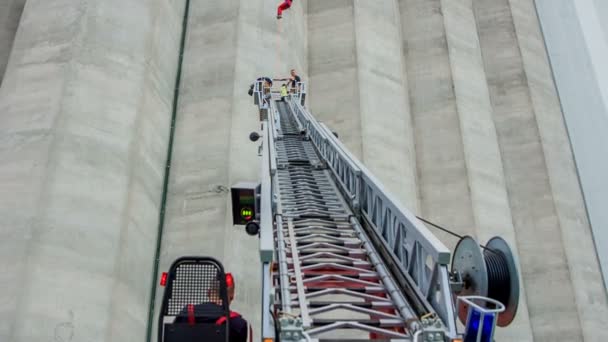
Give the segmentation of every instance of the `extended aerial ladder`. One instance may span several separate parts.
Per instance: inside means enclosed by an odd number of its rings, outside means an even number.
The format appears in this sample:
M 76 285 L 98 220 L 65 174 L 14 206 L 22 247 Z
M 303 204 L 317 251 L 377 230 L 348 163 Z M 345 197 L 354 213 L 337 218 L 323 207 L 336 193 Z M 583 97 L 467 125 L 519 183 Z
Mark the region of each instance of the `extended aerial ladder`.
M 283 101 L 259 80 L 254 87 L 254 102 L 260 107 L 261 135 L 254 131 L 249 138 L 253 141 L 261 140 L 260 153 L 262 157 L 260 185 L 233 189 L 233 211 L 236 223 L 246 224 L 247 232 L 260 236 L 260 255 L 263 265 L 262 341 L 394 340 L 407 341 L 492 341 L 495 325 L 507 326 L 515 316 L 519 294 L 519 279 L 515 260 L 507 244 L 500 237 L 493 238 L 483 249 L 470 237 L 463 238 L 457 246 L 450 270 L 451 253 L 416 217 L 399 203 L 362 163 L 355 158 L 326 125 L 317 121 L 303 105 L 306 89 L 306 83 L 298 84 L 297 89 Z M 458 333 L 457 315 L 466 326 L 465 334 Z
M 259 150 L 261 157 L 261 183 L 239 183 L 231 188 L 234 225 L 244 225 L 250 235 L 259 235 L 262 266 L 262 323 L 260 331 L 263 342 L 340 341 L 443 341 L 492 342 L 495 326 L 508 326 L 515 317 L 519 296 L 519 280 L 515 257 L 503 239 L 494 236 L 483 247 L 470 237 L 462 237 L 453 254 L 422 224 L 419 219 L 400 204 L 360 161 L 355 158 L 326 125 L 317 121 L 303 105 L 306 93 L 306 83 L 301 83 L 283 102 L 278 94 L 263 86 L 261 78 L 254 86 L 254 101 L 260 108 L 261 134 L 254 132 L 249 136 L 252 141 L 262 140 Z M 226 341 L 230 339 L 229 302 L 223 268 L 216 260 L 203 257 L 189 257 L 178 259 L 160 281 L 166 286 L 158 326 L 158 342 Z M 459 332 L 457 316 L 465 326 L 464 333 Z

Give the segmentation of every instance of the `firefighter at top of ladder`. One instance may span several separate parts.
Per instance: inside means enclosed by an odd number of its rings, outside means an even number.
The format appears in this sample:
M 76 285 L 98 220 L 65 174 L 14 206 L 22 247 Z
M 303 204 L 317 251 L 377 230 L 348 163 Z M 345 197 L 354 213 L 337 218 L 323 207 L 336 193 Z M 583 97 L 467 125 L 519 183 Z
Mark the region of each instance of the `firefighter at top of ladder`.
M 281 19 L 282 17 L 282 13 L 283 11 L 288 9 L 291 7 L 293 0 L 284 0 L 284 2 L 279 5 L 277 11 L 277 19 Z

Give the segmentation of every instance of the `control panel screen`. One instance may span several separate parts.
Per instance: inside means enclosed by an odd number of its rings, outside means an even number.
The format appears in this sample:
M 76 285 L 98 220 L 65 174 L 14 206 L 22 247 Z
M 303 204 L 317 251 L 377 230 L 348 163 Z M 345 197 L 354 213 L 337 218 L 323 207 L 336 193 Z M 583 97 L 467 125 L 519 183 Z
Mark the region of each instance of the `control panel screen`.
M 231 188 L 232 196 L 233 225 L 244 225 L 251 221 L 255 219 L 255 203 L 256 205 L 255 196 L 255 189 L 251 188 Z

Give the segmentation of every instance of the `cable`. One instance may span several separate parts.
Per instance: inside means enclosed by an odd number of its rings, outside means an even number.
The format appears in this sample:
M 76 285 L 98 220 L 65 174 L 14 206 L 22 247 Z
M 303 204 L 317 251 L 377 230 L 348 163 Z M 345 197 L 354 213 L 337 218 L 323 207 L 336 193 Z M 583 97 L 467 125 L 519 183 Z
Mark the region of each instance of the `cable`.
M 151 283 L 151 288 L 149 300 L 148 319 L 146 331 L 146 341 L 150 342 L 152 338 L 153 321 L 155 310 L 154 306 L 156 301 L 157 279 L 160 261 L 160 253 L 162 245 L 168 189 L 171 164 L 173 152 L 173 145 L 174 139 L 179 97 L 181 86 L 182 70 L 188 27 L 190 12 L 190 0 L 186 0 L 182 22 L 182 27 L 177 65 L 176 77 L 173 98 L 172 107 L 171 122 L 165 167 L 157 231 L 155 251 Z
M 499 251 L 492 251 L 492 253 L 484 253 L 484 257 L 486 265 L 488 278 L 488 297 L 496 300 L 502 303 L 503 305 L 508 306 L 511 290 L 511 278 L 507 261 L 503 253 Z
M 416 216 L 418 219 L 424 222 L 451 235 L 459 238 L 461 239 L 465 236 L 458 235 L 460 234 L 455 233 L 448 229 L 440 226 L 421 217 L 417 216 Z
M 419 216 L 415 216 L 417 218 L 423 222 L 428 224 L 435 228 L 436 228 L 460 239 L 464 238 L 465 237 L 437 224 L 427 220 Z M 496 253 L 498 252 L 486 247 L 485 245 L 479 244 L 480 247 L 486 251 L 488 251 L 492 253 Z
M 280 329 L 279 323 L 277 320 L 276 316 L 272 310 L 269 310 L 270 313 L 272 318 L 273 318 L 274 328 L 275 336 L 275 340 L 276 342 L 280 342 Z
M 486 265 L 488 280 L 488 297 L 497 300 L 507 307 L 511 294 L 511 275 L 509 271 L 509 267 L 505 256 L 501 251 L 492 249 L 480 244 L 479 246 L 484 250 L 484 260 Z M 418 216 L 416 216 L 419 220 L 451 235 L 462 239 L 464 237 L 446 228 Z

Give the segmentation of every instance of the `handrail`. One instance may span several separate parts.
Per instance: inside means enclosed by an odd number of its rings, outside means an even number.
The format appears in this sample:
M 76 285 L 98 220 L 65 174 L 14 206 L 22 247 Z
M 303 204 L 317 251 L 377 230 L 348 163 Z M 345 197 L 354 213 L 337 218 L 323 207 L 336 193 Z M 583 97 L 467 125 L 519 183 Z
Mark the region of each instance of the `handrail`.
M 304 96 L 305 98 L 307 91 L 307 83 L 305 82 L 297 82 L 296 86 L 297 92 L 297 97 L 299 101 L 297 102 L 302 103 L 303 103 L 302 100 Z
M 263 95 L 263 83 L 261 80 L 257 80 L 254 84 L 254 103 L 259 106 L 262 107 L 262 103 L 263 103 L 262 99 Z
M 291 107 L 293 112 L 305 128 L 308 135 L 327 165 L 331 169 L 340 189 L 355 212 L 361 216 L 379 239 L 388 253 L 394 260 L 396 265 L 416 286 L 419 294 L 423 296 L 442 319 L 452 334 L 456 335 L 455 321 L 450 293 L 449 275 L 447 266 L 450 261 L 450 250 L 430 232 L 410 211 L 406 209 L 358 159 L 351 154 L 326 126 L 319 123 L 299 102 L 296 98 L 291 98 Z
M 273 304 L 271 299 L 273 294 L 271 288 L 272 290 L 272 272 L 271 263 L 267 262 L 262 264 L 262 303 L 261 307 L 262 311 L 261 334 L 262 339 L 275 339 L 274 322 L 270 320 L 271 315 L 268 314 L 273 312 L 272 307 Z
M 343 152 L 339 147 L 340 143 L 336 143 L 334 136 L 326 130 L 302 107 L 300 103 L 292 99 L 290 105 L 294 113 L 328 165 L 327 165 L 333 172 L 336 177 L 337 182 L 341 185 L 340 189 L 353 208 L 358 208 L 358 200 L 356 196 L 359 186 L 360 170 L 351 157 Z
M 261 180 L 260 217 L 260 257 L 262 262 L 272 262 L 274 253 L 273 236 L 273 220 L 271 190 L 270 158 L 270 149 L 271 141 L 269 125 L 267 121 L 263 121 L 262 126 L 263 137 L 262 152 Z
M 275 338 L 274 326 L 274 322 L 270 321 L 270 315 L 269 314 L 272 310 L 272 303 L 271 298 L 273 294 L 272 289 L 272 265 L 274 257 L 273 216 L 272 189 L 272 176 L 276 171 L 276 162 L 274 156 L 274 134 L 271 134 L 275 128 L 273 124 L 275 122 L 271 119 L 262 123 L 262 135 L 263 139 L 262 148 L 261 178 L 260 195 L 260 246 L 259 251 L 262 264 L 262 311 L 261 334 L 262 338 Z

